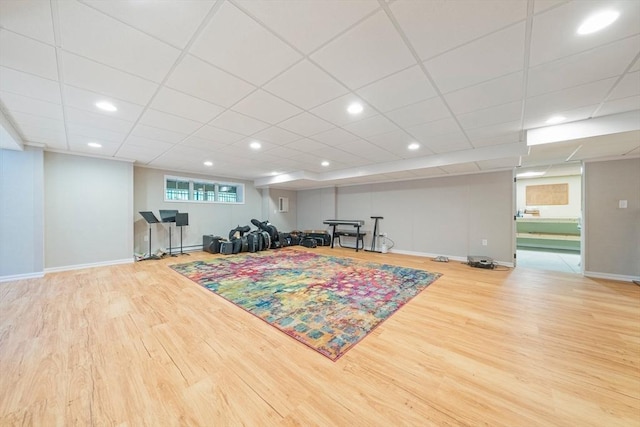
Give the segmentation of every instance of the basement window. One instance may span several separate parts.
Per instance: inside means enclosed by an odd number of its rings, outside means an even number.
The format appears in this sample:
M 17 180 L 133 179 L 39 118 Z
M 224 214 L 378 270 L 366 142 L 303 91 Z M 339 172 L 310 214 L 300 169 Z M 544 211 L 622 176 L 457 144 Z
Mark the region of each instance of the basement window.
M 169 176 L 165 176 L 165 201 L 217 203 L 244 204 L 244 184 L 239 183 L 211 181 L 181 177 Z

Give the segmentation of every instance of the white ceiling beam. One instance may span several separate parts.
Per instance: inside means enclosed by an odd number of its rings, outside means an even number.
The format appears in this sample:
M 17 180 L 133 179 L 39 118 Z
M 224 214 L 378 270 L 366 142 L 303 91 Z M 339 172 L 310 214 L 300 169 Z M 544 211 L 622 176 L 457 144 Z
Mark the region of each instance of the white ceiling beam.
M 22 139 L 19 134 L 0 108 L 0 148 L 5 149 L 24 151 L 24 143 Z

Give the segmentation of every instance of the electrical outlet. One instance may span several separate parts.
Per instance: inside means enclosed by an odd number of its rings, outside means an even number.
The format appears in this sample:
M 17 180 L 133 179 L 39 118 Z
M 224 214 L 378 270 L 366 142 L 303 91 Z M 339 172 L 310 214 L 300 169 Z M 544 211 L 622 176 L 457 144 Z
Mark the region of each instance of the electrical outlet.
M 483 246 L 487 246 L 488 244 L 488 240 L 486 239 L 482 239 L 482 242 L 481 242 Z
M 145 241 L 143 242 L 148 242 L 149 238 L 148 235 L 145 234 L 143 240 Z

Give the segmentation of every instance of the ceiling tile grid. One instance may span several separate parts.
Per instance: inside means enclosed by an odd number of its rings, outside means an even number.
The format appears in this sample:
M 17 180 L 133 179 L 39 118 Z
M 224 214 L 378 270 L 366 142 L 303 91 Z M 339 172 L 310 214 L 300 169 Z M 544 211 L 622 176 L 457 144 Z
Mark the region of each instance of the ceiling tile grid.
M 39 143 L 50 149 L 134 160 L 139 165 L 248 179 L 261 179 L 272 174 L 304 170 L 318 174 L 344 169 L 339 180 L 286 182 L 280 185 L 290 188 L 367 182 L 359 168 L 392 161 L 398 170 L 375 175 L 371 179 L 406 179 L 512 167 L 514 156 L 499 154 L 497 147 L 526 143 L 526 130 L 546 126 L 551 115 L 563 115 L 565 123 L 640 110 L 640 2 L 624 0 L 471 0 L 462 2 L 398 0 L 390 2 L 371 0 L 189 0 L 153 2 L 52 0 L 48 1 L 3 1 L 0 10 L 0 109 L 26 143 Z M 616 21 L 599 32 L 583 36 L 576 29 L 590 15 L 605 8 L 620 12 Z M 553 146 L 532 146 L 522 162 L 563 162 L 567 149 Z M 403 161 L 446 154 L 452 164 L 406 173 Z M 607 145 L 599 138 L 587 152 L 590 157 L 639 152 L 633 140 L 607 150 Z M 496 160 L 469 161 L 475 150 L 496 148 Z M 102 111 L 95 107 L 100 100 L 112 103 L 117 111 Z M 346 112 L 355 102 L 363 106 L 360 114 Z M 214 167 L 203 166 L 203 157 L 210 157 Z M 248 147 L 254 140 L 262 144 L 258 151 Z M 100 142 L 101 148 L 88 147 L 87 142 Z M 407 147 L 418 142 L 416 151 Z

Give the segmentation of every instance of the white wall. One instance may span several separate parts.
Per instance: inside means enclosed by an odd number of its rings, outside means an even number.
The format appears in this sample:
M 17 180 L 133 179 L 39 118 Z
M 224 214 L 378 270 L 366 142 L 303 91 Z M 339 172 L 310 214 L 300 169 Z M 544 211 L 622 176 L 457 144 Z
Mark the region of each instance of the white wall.
M 565 205 L 534 206 L 540 211 L 540 217 L 553 218 L 581 218 L 582 202 L 582 179 L 580 175 L 572 176 L 543 177 L 537 178 L 518 178 L 517 183 L 517 209 L 524 212 L 526 207 L 532 208 L 526 204 L 526 186 L 558 184 L 568 184 L 569 198 L 569 203 Z
M 299 230 L 319 230 L 328 228 L 322 221 L 336 218 L 336 187 L 297 191 L 297 197 L 296 228 Z
M 45 268 L 53 269 L 122 262 L 133 259 L 133 167 L 131 163 L 118 161 L 47 152 L 44 157 L 45 219 Z
M 251 182 L 233 179 L 139 167 L 134 167 L 134 204 L 133 211 L 135 223 L 134 247 L 136 252 L 143 253 L 148 252 L 148 241 L 144 241 L 148 234 L 149 227 L 140 215 L 139 211 L 152 211 L 159 218 L 159 209 L 176 210 L 189 213 L 189 226 L 183 227 L 183 248 L 202 247 L 202 236 L 211 234 L 227 237 L 230 230 L 238 225 L 251 225 L 250 220 L 254 218 L 261 219 L 262 207 L 262 197 L 260 193 Z M 213 181 L 236 182 L 245 184 L 245 204 L 240 204 L 164 201 L 164 175 L 203 179 Z M 151 239 L 153 253 L 159 248 L 169 248 L 169 223 L 151 225 L 152 234 Z M 172 247 L 179 250 L 180 243 L 179 230 L 172 223 Z
M 268 219 L 280 232 L 289 232 L 297 229 L 297 192 L 288 190 L 276 189 L 263 189 L 263 196 L 266 202 L 266 216 L 264 211 L 263 214 L 263 219 L 258 219 L 263 220 Z M 279 212 L 278 205 L 280 197 L 288 198 L 289 206 L 288 212 Z
M 584 169 L 585 189 L 585 216 L 584 221 L 585 229 L 585 273 L 608 274 L 640 279 L 640 159 L 634 159 L 585 163 Z M 628 207 L 624 209 L 619 207 L 619 200 L 627 200 Z
M 331 204 L 331 189 L 300 191 L 298 195 L 298 227 L 303 228 L 324 228 L 322 221 L 329 218 L 366 220 L 364 228 L 368 233 L 365 246 L 369 246 L 374 223 L 370 216 L 384 216 L 380 223 L 380 232 L 386 232 L 395 243 L 394 250 L 429 255 L 440 255 L 465 258 L 469 255 L 485 255 L 506 263 L 513 263 L 513 188 L 511 171 L 388 183 L 340 187 L 336 189 L 335 205 Z M 487 239 L 488 246 L 482 246 L 482 239 Z M 335 206 L 335 216 L 329 212 Z
M 26 147 L 24 151 L 0 150 L 0 279 L 7 279 L 42 275 L 44 270 L 43 215 L 43 150 L 35 148 Z

